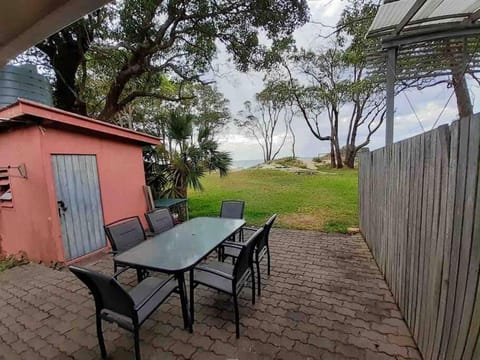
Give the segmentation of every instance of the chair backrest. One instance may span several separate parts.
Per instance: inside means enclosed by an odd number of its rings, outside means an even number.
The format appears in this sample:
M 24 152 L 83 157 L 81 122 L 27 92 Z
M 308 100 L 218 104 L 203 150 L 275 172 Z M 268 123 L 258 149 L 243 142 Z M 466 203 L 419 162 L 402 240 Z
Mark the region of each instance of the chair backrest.
M 256 244 L 260 238 L 264 236 L 264 229 L 265 228 L 261 227 L 244 243 L 239 255 L 235 263 L 233 274 L 236 280 L 240 279 L 245 273 L 250 266 L 252 261 L 253 251 Z
M 170 211 L 166 208 L 163 209 L 158 209 L 151 212 L 146 213 L 145 216 L 151 232 L 158 234 L 170 229 L 174 227 L 174 221 Z
M 104 226 L 107 237 L 114 251 L 120 253 L 129 249 L 137 245 L 146 239 L 145 232 L 138 216 L 132 216 L 134 217 L 124 218 Z
M 273 214 L 267 221 L 264 226 L 264 233 L 263 237 L 259 238 L 258 243 L 257 241 L 256 251 L 260 252 L 262 249 L 268 245 L 269 235 L 274 222 L 276 220 L 277 214 Z
M 93 295 L 98 312 L 103 309 L 106 309 L 133 319 L 136 314 L 134 310 L 134 302 L 128 293 L 114 278 L 85 268 L 74 266 L 69 266 L 69 270 L 79 278 L 89 289 Z
M 225 218 L 241 219 L 243 218 L 245 202 L 240 200 L 223 200 L 221 206 L 220 217 Z

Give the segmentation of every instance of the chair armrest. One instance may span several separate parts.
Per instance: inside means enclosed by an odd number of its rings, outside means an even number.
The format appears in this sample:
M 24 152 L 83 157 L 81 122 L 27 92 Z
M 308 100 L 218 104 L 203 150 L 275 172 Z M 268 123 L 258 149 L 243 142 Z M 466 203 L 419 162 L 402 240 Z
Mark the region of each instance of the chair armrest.
M 167 283 L 173 279 L 173 277 L 169 277 L 168 279 L 164 281 L 161 285 L 152 291 L 152 293 L 135 306 L 134 305 L 134 310 L 136 311 L 140 310 L 143 306 L 155 296 Z
M 201 266 L 194 267 L 196 268 L 194 269 L 197 270 L 208 272 L 219 276 L 227 279 L 231 280 L 235 279 L 230 275 L 219 270 Z
M 244 247 L 243 243 L 239 242 L 224 241 L 221 245 L 222 246 L 241 249 Z

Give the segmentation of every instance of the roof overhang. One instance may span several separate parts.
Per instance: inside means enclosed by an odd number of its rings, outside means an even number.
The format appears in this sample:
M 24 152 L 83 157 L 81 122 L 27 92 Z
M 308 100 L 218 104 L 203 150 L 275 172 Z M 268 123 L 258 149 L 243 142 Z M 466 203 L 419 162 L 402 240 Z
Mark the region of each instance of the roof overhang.
M 120 140 L 138 143 L 142 145 L 159 145 L 161 140 L 157 137 L 142 133 L 104 122 L 69 112 L 28 100 L 21 99 L 15 103 L 0 109 L 0 132 L 4 129 L 8 130 L 21 126 L 29 126 L 35 124 L 66 129 L 73 131 L 92 134 L 105 137 L 116 138 Z
M 83 16 L 97 9 L 111 0 L 16 0 L 14 1 L 2 1 L 0 16 L 0 66 L 4 65 L 11 59 L 30 47 L 36 44 L 74 22 Z
M 403 44 L 434 40 L 441 38 L 451 38 L 478 35 L 480 31 L 480 1 L 476 0 L 398 0 L 386 2 L 381 5 L 368 32 L 366 37 L 381 37 L 387 47 L 400 45 L 397 40 Z

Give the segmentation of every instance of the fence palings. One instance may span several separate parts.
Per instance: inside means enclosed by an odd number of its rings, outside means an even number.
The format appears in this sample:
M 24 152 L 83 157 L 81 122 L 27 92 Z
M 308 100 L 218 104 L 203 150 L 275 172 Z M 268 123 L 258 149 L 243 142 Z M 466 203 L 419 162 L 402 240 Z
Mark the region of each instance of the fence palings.
M 480 359 L 480 284 L 479 280 L 480 256 L 480 113 L 469 118 L 462 119 L 436 129 L 360 156 L 359 185 L 360 228 L 373 255 L 388 284 L 424 359 Z

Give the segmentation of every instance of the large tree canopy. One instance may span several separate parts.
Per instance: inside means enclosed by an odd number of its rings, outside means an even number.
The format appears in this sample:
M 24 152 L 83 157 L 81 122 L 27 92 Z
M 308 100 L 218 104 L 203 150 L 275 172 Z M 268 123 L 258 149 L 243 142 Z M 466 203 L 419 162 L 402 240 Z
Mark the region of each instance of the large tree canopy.
M 217 46 L 224 45 L 239 70 L 260 69 L 269 58 L 270 49 L 259 40 L 260 34 L 268 39 L 272 49 L 289 37 L 296 28 L 308 20 L 309 13 L 306 0 L 254 0 L 236 1 L 200 0 L 192 1 L 170 0 L 123 0 L 106 6 L 101 12 L 103 21 L 99 22 L 97 15 L 82 19 L 81 25 L 75 24 L 63 30 L 61 35 L 55 34 L 37 47 L 46 52 L 50 62 L 56 70 L 56 103 L 67 110 L 85 112 L 89 110 L 102 120 L 110 121 L 129 104 L 139 98 L 150 97 L 174 102 L 188 96 L 184 94 L 184 84 L 190 82 L 200 82 L 202 74 L 210 70 L 210 64 L 216 53 Z M 72 106 L 72 100 L 63 97 L 72 97 L 73 91 L 78 103 L 88 103 L 84 107 Z M 67 47 L 76 50 L 69 57 L 63 52 L 49 48 L 62 49 Z M 63 65 L 60 69 L 59 60 Z

